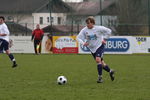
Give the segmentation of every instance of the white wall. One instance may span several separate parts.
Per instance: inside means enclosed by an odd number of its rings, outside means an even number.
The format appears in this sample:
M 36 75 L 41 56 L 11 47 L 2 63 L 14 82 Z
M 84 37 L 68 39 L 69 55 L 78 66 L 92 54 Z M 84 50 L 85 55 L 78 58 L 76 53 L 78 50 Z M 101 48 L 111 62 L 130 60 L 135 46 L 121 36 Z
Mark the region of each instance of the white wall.
M 47 22 L 47 17 L 51 18 L 50 17 L 50 14 L 48 13 L 34 13 L 32 14 L 34 21 L 35 25 L 34 26 L 35 29 L 36 24 L 40 24 L 40 26 L 42 27 L 40 28 L 46 27 L 44 26 L 50 25 L 50 22 Z M 61 25 L 64 25 L 66 21 L 66 14 L 62 13 L 52 13 L 51 16 L 53 17 L 53 21 L 52 24 L 54 25 L 58 25 L 58 17 L 62 18 L 61 19 Z M 40 17 L 43 17 L 43 24 L 41 24 L 40 23 Z

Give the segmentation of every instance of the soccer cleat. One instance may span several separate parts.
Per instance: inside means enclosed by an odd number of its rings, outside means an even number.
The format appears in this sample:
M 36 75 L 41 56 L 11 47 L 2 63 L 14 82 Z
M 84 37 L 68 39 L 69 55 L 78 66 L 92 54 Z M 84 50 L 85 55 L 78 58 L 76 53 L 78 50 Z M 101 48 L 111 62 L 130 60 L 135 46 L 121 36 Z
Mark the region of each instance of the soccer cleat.
M 103 83 L 102 77 L 98 77 L 97 83 Z
M 111 70 L 110 73 L 110 77 L 113 82 L 115 78 L 114 75 L 115 71 L 113 70 Z
M 14 68 L 18 66 L 17 64 L 13 64 L 12 68 Z

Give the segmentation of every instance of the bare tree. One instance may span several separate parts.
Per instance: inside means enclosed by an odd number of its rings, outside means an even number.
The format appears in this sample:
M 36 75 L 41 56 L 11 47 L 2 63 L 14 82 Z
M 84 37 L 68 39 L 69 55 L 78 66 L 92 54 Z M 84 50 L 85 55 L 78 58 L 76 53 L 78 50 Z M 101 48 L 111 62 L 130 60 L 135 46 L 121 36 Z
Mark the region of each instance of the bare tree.
M 147 6 L 147 1 L 149 0 L 116 0 L 118 11 L 118 19 L 120 26 L 118 27 L 118 31 L 120 31 L 120 34 L 125 35 L 123 34 L 134 35 L 148 35 L 148 29 L 147 25 L 148 19 L 147 15 L 148 13 L 147 14 L 148 10 L 147 12 L 148 7 Z

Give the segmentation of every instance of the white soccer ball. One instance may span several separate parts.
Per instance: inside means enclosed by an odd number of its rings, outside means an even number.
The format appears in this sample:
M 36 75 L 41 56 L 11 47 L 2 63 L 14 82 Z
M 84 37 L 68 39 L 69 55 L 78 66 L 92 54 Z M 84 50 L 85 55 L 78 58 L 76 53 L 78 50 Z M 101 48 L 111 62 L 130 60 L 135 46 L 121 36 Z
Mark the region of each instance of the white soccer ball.
M 66 84 L 67 82 L 67 78 L 64 76 L 59 76 L 57 79 L 57 83 L 60 85 Z

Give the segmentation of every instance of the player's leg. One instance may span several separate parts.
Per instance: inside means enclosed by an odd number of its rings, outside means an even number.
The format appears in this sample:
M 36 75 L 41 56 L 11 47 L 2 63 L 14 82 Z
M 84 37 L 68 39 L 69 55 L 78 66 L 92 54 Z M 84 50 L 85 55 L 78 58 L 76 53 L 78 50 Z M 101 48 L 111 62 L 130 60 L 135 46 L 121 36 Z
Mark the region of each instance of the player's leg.
M 112 82 L 113 81 L 115 77 L 114 76 L 114 70 L 110 69 L 108 65 L 103 61 L 105 60 L 102 60 L 103 69 L 108 72 L 109 72 L 109 74 L 111 78 Z
M 41 50 L 40 44 L 41 46 L 40 40 L 36 40 L 36 50 L 37 54 L 40 54 L 40 48 Z
M 41 55 L 41 42 L 39 45 L 39 52 Z
M 42 41 L 38 40 L 38 44 L 39 48 L 38 46 L 38 51 L 41 55 L 41 42 Z
M 99 80 L 102 80 L 102 72 L 103 64 L 102 66 L 103 62 L 102 64 L 103 59 L 104 49 L 105 45 L 102 45 L 97 49 L 96 54 L 96 59 L 97 65 L 99 76 Z M 100 83 L 100 82 L 99 81 L 99 83 Z
M 11 54 L 9 50 L 6 50 L 6 54 L 8 55 L 10 59 L 13 63 L 12 67 L 15 68 L 13 67 L 17 67 L 17 64 L 15 59 L 13 55 L 14 54 Z
M 97 83 L 102 83 L 103 82 L 102 77 L 102 68 L 101 64 L 98 63 L 97 65 L 98 77 Z M 96 57 L 96 53 L 92 53 L 92 55 L 95 61 L 98 62 L 100 61 L 100 58 L 98 57 Z
M 3 53 L 3 49 L 2 42 L 3 42 L 0 38 L 0 53 Z
M 103 82 L 102 77 L 102 66 L 101 57 L 96 57 L 96 59 L 95 59 L 97 64 L 98 76 L 98 80 L 97 81 L 98 83 L 102 83 Z
M 13 62 L 13 66 L 11 67 L 15 68 L 13 67 L 17 67 L 16 61 L 13 55 L 13 54 L 10 53 L 9 49 L 8 45 L 9 47 L 9 43 L 5 41 L 3 41 L 3 46 L 6 53 L 9 57 L 12 62 Z
M 95 59 L 96 63 L 97 63 L 98 77 L 98 81 L 96 82 L 101 83 L 103 82 L 102 77 L 102 59 L 104 51 L 104 45 L 102 45 L 102 46 L 98 48 L 96 52 L 92 54 Z
M 103 61 L 105 60 L 102 60 L 103 69 L 108 72 L 110 72 L 110 69 L 108 65 L 105 65 L 107 64 Z
M 34 49 L 36 55 L 37 53 L 37 42 L 38 41 L 34 40 Z

